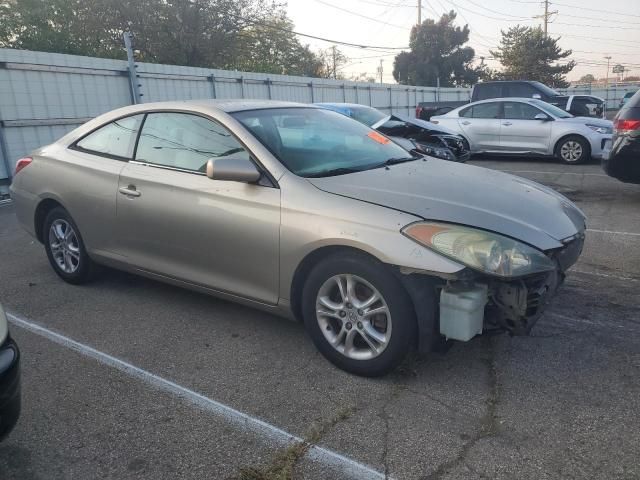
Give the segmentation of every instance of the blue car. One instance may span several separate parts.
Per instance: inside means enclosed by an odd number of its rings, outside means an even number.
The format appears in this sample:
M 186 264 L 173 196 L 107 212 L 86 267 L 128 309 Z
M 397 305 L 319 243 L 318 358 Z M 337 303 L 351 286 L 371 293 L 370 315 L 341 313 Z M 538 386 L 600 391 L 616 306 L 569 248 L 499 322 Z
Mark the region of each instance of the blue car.
M 423 120 L 399 116 L 398 114 L 388 115 L 374 108 L 358 104 L 344 103 L 317 103 L 318 106 L 337 112 L 354 119 L 386 135 L 408 150 L 414 150 L 426 155 L 457 162 L 466 162 L 470 157 L 469 145 L 463 137 L 448 129 Z

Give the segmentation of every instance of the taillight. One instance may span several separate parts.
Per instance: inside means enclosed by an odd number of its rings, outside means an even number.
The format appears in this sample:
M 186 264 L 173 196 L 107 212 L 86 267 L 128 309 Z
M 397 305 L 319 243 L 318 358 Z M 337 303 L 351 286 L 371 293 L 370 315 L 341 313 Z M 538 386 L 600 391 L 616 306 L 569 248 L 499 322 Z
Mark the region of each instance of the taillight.
M 421 106 L 417 106 L 416 109 L 415 114 L 416 112 L 416 118 L 420 119 L 421 118 L 422 108 Z
M 636 130 L 640 130 L 640 120 L 616 119 L 614 122 L 614 130 L 618 133 L 623 133 Z
M 14 175 L 17 175 L 19 172 L 32 163 L 33 159 L 30 157 L 25 157 L 18 160 L 15 167 L 15 171 Z

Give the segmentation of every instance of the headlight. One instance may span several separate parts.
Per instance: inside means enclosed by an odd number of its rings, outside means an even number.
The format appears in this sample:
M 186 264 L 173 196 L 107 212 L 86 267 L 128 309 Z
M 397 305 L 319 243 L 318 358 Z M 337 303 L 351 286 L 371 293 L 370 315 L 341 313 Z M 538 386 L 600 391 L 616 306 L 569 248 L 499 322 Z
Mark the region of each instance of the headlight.
M 612 129 L 608 127 L 597 126 L 597 125 L 586 124 L 586 126 L 600 134 L 610 134 L 612 133 Z
M 429 222 L 420 222 L 411 224 L 402 229 L 402 233 L 422 245 L 469 267 L 485 273 L 502 277 L 516 277 L 555 269 L 554 262 L 542 252 L 532 247 L 504 236 L 481 230 L 452 224 Z
M 449 149 L 431 146 L 424 145 L 420 145 L 420 149 L 427 155 L 434 156 L 434 157 L 448 160 L 453 160 L 456 158 Z

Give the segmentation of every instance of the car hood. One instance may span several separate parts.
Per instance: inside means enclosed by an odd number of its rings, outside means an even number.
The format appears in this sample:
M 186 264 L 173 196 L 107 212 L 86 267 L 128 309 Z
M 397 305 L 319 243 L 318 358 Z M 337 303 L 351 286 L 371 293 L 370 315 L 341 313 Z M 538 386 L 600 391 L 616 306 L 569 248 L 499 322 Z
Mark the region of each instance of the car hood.
M 573 123 L 586 124 L 613 129 L 613 122 L 609 120 L 592 117 L 571 117 L 569 118 L 558 119 L 558 121 Z
M 526 179 L 500 172 L 479 167 L 429 158 L 424 161 L 415 161 L 346 175 L 307 179 L 316 187 L 326 192 L 380 205 L 415 215 L 424 219 L 467 225 L 499 233 L 522 241 L 542 250 L 548 250 L 562 246 L 562 241 L 577 234 L 585 229 L 585 216 L 573 203 L 563 196 L 549 188 Z
M 395 114 L 393 114 L 382 119 L 371 126 L 371 128 L 376 129 L 385 123 L 390 120 L 401 121 L 421 128 L 424 132 L 436 135 L 442 134 L 459 136 L 459 134 L 453 130 L 446 127 L 429 122 L 424 120 L 402 116 Z

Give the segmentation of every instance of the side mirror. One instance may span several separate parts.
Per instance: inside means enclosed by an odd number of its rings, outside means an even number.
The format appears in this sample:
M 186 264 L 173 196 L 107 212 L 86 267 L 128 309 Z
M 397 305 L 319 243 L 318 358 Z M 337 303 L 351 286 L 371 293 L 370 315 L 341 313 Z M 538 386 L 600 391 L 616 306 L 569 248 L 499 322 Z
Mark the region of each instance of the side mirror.
M 532 95 L 533 100 L 534 99 L 538 99 L 540 100 L 542 98 L 540 94 L 536 93 Z
M 545 121 L 550 121 L 551 119 L 549 116 L 543 113 L 538 113 L 540 114 L 535 115 L 534 119 L 536 120 Z
M 206 165 L 206 174 L 208 178 L 216 180 L 231 181 L 246 183 L 251 183 L 256 182 L 260 179 L 261 174 L 253 162 L 245 156 L 233 156 L 209 159 Z

